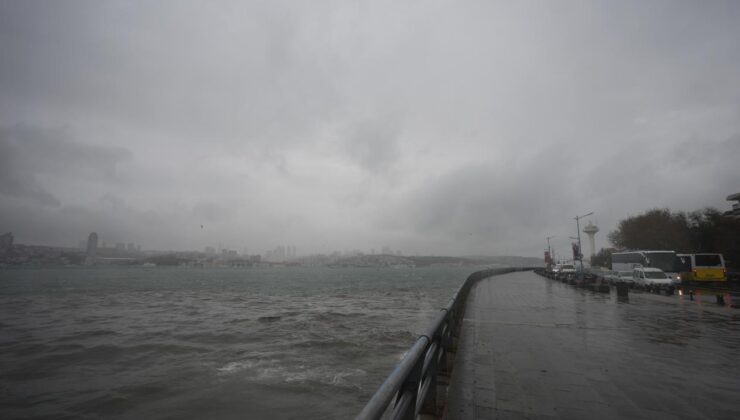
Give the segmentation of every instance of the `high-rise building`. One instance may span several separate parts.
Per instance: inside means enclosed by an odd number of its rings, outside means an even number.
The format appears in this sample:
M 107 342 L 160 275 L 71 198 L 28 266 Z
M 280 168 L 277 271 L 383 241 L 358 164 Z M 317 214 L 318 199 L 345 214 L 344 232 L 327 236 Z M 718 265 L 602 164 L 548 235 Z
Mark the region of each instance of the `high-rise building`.
M 127 251 L 131 252 L 135 252 L 135 244 L 133 243 L 128 243 L 127 246 Z
M 96 256 L 98 240 L 98 236 L 96 232 L 93 232 L 89 234 L 89 235 L 87 243 L 87 256 L 93 258 L 97 257 Z
M 295 257 L 296 253 L 296 246 L 288 246 L 280 245 L 271 250 L 265 251 L 265 260 L 273 262 L 283 262 L 287 259 Z

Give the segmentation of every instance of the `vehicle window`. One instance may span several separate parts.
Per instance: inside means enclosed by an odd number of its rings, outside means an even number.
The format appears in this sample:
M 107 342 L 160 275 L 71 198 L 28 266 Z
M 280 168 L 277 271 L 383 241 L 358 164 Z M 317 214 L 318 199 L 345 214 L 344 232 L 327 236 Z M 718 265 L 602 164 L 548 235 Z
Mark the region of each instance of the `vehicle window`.
M 674 270 L 678 272 L 686 272 L 691 271 L 691 258 L 688 256 L 682 256 L 680 257 L 676 257 L 675 265 Z
M 720 256 L 716 254 L 712 254 L 708 255 L 695 255 L 695 266 L 714 267 L 721 267 L 722 265 Z
M 669 271 L 673 268 L 675 261 L 675 253 L 671 252 L 653 252 L 649 254 L 649 259 L 648 266 L 660 269 L 664 271 Z
M 663 279 L 667 278 L 666 274 L 663 272 L 647 272 L 643 274 L 647 277 L 645 278 L 656 279 Z

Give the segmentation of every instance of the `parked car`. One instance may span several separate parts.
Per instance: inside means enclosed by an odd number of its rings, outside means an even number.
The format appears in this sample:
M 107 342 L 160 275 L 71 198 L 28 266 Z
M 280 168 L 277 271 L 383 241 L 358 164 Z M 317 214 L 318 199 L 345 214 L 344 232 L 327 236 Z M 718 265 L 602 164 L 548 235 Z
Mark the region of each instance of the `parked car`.
M 635 280 L 631 271 L 613 271 L 605 276 L 605 280 L 607 280 L 610 285 L 614 285 L 621 282 L 627 283 L 629 287 L 634 287 L 635 283 Z
M 646 267 L 636 267 L 632 272 L 634 281 L 637 286 L 650 291 L 671 290 L 674 288 L 672 280 L 661 269 Z

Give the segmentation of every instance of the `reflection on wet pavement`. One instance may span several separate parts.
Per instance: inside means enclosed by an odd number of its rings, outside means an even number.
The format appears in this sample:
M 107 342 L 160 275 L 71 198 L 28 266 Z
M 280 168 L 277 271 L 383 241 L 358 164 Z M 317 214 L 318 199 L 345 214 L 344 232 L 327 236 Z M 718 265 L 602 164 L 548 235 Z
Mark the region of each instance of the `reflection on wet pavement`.
M 449 418 L 472 419 L 507 418 L 600 418 L 738 418 L 737 398 L 740 394 L 740 310 L 715 306 L 709 310 L 707 303 L 685 301 L 680 298 L 631 294 L 628 300 L 618 300 L 615 294 L 599 294 L 571 287 L 526 271 L 489 278 L 481 282 L 471 291 L 450 391 Z

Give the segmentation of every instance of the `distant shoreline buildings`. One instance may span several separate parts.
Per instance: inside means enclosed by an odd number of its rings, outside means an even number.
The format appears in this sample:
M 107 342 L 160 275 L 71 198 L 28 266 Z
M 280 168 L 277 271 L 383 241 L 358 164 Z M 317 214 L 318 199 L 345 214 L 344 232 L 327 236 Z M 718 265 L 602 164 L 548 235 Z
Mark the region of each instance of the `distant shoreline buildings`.
M 357 250 L 328 254 L 313 254 L 299 257 L 296 246 L 278 246 L 265 254 L 267 258 L 257 255 L 238 254 L 236 250 L 222 249 L 218 252 L 212 247 L 206 247 L 205 252 L 187 251 L 140 251 L 140 246 L 129 244 L 110 248 L 102 246 L 99 235 L 95 231 L 89 234 L 84 247 L 59 247 L 15 244 L 13 235 L 9 232 L 0 236 L 0 268 L 21 267 L 136 266 L 142 267 L 163 266 L 175 266 L 191 268 L 236 268 L 259 267 L 263 268 L 297 266 L 301 267 L 394 268 L 408 268 L 434 266 L 478 266 L 488 264 L 532 265 L 538 258 L 514 257 L 463 258 L 459 257 L 414 256 L 402 257 L 400 251 L 392 252 L 389 247 L 382 247 L 383 254 L 365 253 Z

